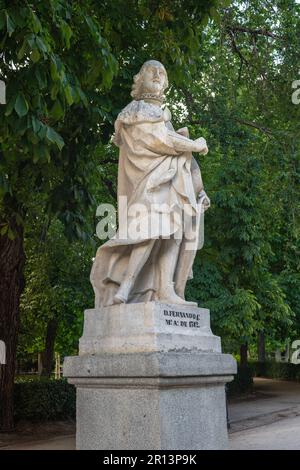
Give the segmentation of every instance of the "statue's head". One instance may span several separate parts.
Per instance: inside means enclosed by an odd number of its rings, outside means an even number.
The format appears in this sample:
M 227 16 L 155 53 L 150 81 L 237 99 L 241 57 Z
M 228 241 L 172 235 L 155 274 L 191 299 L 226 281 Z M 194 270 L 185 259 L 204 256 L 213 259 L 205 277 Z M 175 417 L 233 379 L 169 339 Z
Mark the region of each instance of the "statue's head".
M 137 75 L 134 76 L 134 82 L 132 88 L 131 96 L 136 100 L 140 100 L 144 98 L 149 98 L 156 99 L 161 102 L 164 100 L 164 91 L 168 86 L 168 80 L 167 73 L 164 66 L 159 62 L 155 60 L 150 60 L 144 63 Z

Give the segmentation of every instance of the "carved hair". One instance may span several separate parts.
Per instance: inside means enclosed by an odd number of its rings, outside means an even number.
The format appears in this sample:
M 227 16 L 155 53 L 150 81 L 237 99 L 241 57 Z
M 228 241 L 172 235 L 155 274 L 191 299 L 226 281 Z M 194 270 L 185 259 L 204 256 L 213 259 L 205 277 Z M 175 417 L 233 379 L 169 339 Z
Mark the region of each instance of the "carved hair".
M 163 89 L 159 97 L 159 98 L 162 102 L 164 98 L 164 93 L 163 95 L 164 90 L 168 88 L 168 80 L 167 73 L 164 66 L 158 61 L 154 60 L 150 60 L 145 62 L 138 73 L 134 77 L 134 82 L 132 86 L 131 96 L 135 99 L 141 99 L 142 94 L 143 75 L 146 69 L 151 66 L 151 67 L 155 66 L 156 67 L 162 68 L 165 74 L 165 80 L 164 84 Z

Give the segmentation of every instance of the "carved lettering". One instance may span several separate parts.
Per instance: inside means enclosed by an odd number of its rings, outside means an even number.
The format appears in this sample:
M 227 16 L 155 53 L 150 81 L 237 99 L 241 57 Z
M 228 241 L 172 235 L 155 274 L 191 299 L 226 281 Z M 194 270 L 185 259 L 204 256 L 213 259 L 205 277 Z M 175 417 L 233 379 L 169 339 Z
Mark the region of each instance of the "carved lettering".
M 163 312 L 164 317 L 171 317 L 175 319 L 173 321 L 169 318 L 165 318 L 166 325 L 170 326 L 171 325 L 177 326 L 185 328 L 200 328 L 200 323 L 199 325 L 200 318 L 200 314 L 187 312 L 177 311 L 164 309 Z M 177 321 L 180 319 L 186 319 L 190 321 L 183 320 Z

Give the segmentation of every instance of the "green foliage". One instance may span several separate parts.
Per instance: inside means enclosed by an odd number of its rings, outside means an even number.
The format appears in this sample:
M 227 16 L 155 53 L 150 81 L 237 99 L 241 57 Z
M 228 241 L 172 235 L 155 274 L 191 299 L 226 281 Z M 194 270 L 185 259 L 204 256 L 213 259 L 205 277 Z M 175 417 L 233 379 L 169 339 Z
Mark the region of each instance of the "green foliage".
M 38 380 L 18 380 L 15 385 L 14 392 L 14 399 L 15 407 L 14 411 L 16 420 L 43 421 L 54 420 L 74 419 L 76 412 L 76 391 L 73 385 L 68 384 L 66 380 L 58 380 L 40 379 Z
M 77 162 L 82 151 L 82 145 L 87 140 L 88 134 L 78 139 L 78 120 L 83 119 L 90 130 L 97 125 L 94 117 L 99 109 L 99 103 L 92 103 L 90 94 L 96 89 L 101 91 L 109 87 L 117 71 L 117 61 L 107 41 L 102 35 L 100 24 L 90 16 L 92 5 L 80 6 L 78 2 L 56 0 L 49 2 L 37 2 L 35 6 L 20 1 L 10 2 L 1 1 L 0 12 L 0 35 L 2 54 L 1 78 L 7 83 L 7 105 L 0 108 L 0 206 L 3 205 L 3 220 L 9 223 L 10 217 L 19 214 L 23 224 L 25 215 L 30 209 L 33 190 L 46 194 L 47 211 L 60 212 L 63 220 L 69 212 L 73 220 L 72 228 L 68 223 L 67 235 L 84 236 L 82 218 L 77 209 L 80 204 L 87 206 L 92 201 L 85 184 L 87 176 L 82 170 L 84 165 Z M 70 195 L 76 191 L 80 196 L 70 209 Z M 61 186 L 69 193 L 69 199 L 61 197 Z M 91 114 L 93 117 L 94 123 L 88 121 Z M 71 111 L 74 117 L 73 123 L 70 118 Z M 15 210 L 12 215 L 12 204 Z
M 25 271 L 26 279 L 26 285 L 21 301 L 21 323 L 18 355 L 19 359 L 24 355 L 43 351 L 45 347 L 46 328 L 50 320 L 55 319 L 58 323 L 58 330 L 54 350 L 64 355 L 77 353 L 78 338 L 81 334 L 84 309 L 92 305 L 93 291 L 88 279 L 95 247 L 79 241 L 68 242 L 64 234 L 62 223 L 54 219 L 48 227 L 48 219 L 42 216 L 41 211 L 37 211 L 38 217 L 25 240 L 25 247 L 27 255 L 27 262 Z M 46 228 L 47 232 L 45 240 L 41 239 Z
M 132 2 L 129 7 L 126 0 L 117 0 L 111 9 L 111 2 L 83 2 L 64 0 L 53 0 L 49 2 L 38 2 L 34 5 L 17 0 L 12 3 L 0 0 L 0 38 L 2 53 L 2 63 L 0 76 L 7 83 L 7 105 L 0 108 L 0 173 L 5 175 L 0 194 L 3 199 L 8 192 L 15 198 L 20 208 L 27 208 L 27 192 L 20 192 L 20 186 L 49 193 L 49 209 L 61 212 L 64 222 L 68 211 L 72 214 L 74 222 L 74 233 L 80 231 L 81 221 L 75 208 L 69 209 L 66 192 L 78 188 L 83 195 L 74 205 L 91 202 L 91 198 L 85 187 L 88 176 L 84 171 L 83 161 L 88 162 L 88 156 L 94 144 L 108 137 L 107 131 L 111 132 L 112 119 L 127 99 L 132 75 L 145 59 L 154 56 L 170 65 L 170 72 L 179 81 L 185 78 L 178 73 L 192 64 L 190 56 L 198 54 L 199 41 L 203 28 L 202 19 L 216 16 L 216 6 L 222 3 L 214 0 L 202 2 L 176 2 L 150 5 L 148 1 Z M 158 29 L 160 33 L 160 41 L 156 41 Z M 66 189 L 62 197 L 62 187 Z M 22 178 L 25 171 L 27 179 Z M 82 181 L 78 182 L 78 173 Z
M 249 364 L 254 376 L 259 377 L 263 377 L 281 380 L 285 380 L 300 381 L 300 365 L 298 365 L 291 363 L 268 361 L 270 362 L 252 362 L 252 360 Z
M 202 42 L 202 53 L 197 62 L 199 78 L 173 91 L 172 100 L 184 102 L 188 110 L 187 121 L 193 122 L 193 136 L 204 134 L 209 144 L 210 153 L 200 161 L 205 186 L 213 205 L 206 215 L 205 244 L 194 266 L 194 278 L 188 287 L 188 296 L 211 309 L 214 330 L 222 336 L 225 349 L 237 351 L 241 342 L 256 346 L 258 332 L 263 330 L 269 344 L 284 343 L 289 336 L 299 336 L 299 225 L 300 193 L 299 178 L 300 158 L 299 135 L 299 107 L 291 102 L 291 84 L 298 74 L 294 52 L 299 36 L 300 8 L 291 2 L 268 2 L 256 1 L 249 3 L 241 1 L 223 10 L 219 24 L 210 25 Z M 178 104 L 174 109 L 179 125 L 183 125 Z

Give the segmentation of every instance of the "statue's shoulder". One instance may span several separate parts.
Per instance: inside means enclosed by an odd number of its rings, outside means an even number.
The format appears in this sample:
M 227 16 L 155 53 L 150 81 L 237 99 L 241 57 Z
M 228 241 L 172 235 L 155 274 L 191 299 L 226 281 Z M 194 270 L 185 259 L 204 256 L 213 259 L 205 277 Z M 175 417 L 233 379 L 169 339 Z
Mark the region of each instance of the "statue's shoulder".
M 129 124 L 127 125 L 134 124 L 144 122 L 157 122 L 163 120 L 163 110 L 159 107 L 141 100 L 132 100 L 119 114 L 116 120 L 120 123 Z

